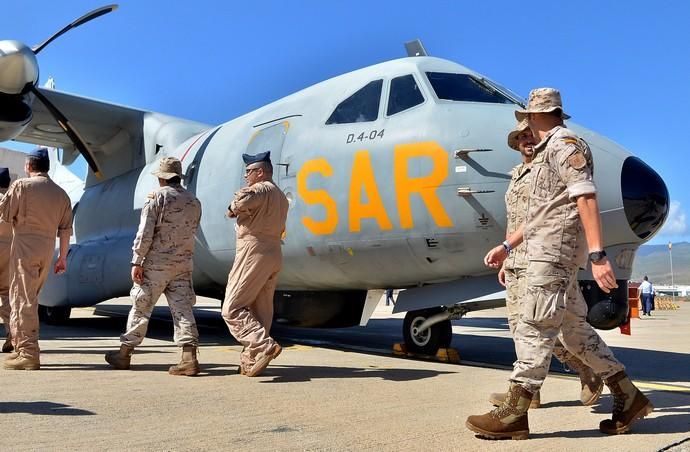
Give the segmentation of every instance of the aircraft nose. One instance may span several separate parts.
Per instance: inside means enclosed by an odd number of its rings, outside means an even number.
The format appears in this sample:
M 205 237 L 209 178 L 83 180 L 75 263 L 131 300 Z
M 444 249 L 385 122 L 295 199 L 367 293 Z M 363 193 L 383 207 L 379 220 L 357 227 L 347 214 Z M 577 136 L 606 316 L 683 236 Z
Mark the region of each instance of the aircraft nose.
M 670 202 L 667 188 L 662 178 L 650 167 L 638 158 L 630 156 L 624 160 L 621 177 L 621 186 L 624 210 L 628 223 L 635 234 L 641 239 L 646 241 L 661 228 L 668 214 Z

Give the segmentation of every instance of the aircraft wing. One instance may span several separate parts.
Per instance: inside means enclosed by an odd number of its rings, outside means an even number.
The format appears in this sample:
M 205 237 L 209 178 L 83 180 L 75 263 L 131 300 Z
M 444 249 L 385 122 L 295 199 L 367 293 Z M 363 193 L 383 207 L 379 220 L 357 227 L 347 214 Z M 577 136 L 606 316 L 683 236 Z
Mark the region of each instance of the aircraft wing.
M 100 169 L 104 179 L 111 178 L 147 164 L 164 147 L 174 147 L 186 138 L 209 128 L 207 125 L 155 113 L 44 88 L 37 88 L 46 97 L 65 115 L 87 145 Z M 57 123 L 47 108 L 36 99 L 33 103 L 33 118 L 26 128 L 15 140 L 64 149 L 62 164 L 70 164 L 78 155 L 73 144 Z M 87 187 L 94 175 L 90 173 L 87 182 Z
M 409 289 L 399 292 L 393 313 L 410 311 L 444 306 L 448 307 L 457 306 L 467 310 L 467 312 L 504 306 L 506 293 L 504 288 L 498 283 L 496 274 L 474 277 L 469 277 L 447 282 Z

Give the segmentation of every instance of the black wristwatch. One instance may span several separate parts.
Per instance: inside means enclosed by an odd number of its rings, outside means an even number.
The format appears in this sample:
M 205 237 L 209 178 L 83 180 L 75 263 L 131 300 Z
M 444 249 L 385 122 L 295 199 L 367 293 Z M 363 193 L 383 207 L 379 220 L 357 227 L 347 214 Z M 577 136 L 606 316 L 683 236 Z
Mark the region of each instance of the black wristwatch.
M 599 251 L 597 251 L 589 253 L 589 260 L 593 263 L 597 263 L 599 262 L 606 257 L 606 252 L 603 250 Z

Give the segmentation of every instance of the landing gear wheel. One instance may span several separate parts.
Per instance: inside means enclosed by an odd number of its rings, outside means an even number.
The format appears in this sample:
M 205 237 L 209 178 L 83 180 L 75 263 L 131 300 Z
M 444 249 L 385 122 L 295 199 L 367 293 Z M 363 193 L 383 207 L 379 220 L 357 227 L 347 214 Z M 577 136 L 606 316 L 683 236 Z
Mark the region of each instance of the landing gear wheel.
M 62 306 L 51 307 L 39 305 L 38 311 L 39 315 L 39 320 L 47 324 L 52 325 L 63 325 L 67 323 L 70 317 L 71 312 L 71 308 Z
M 406 348 L 409 352 L 427 355 L 435 355 L 440 348 L 448 348 L 452 339 L 452 326 L 450 320 L 445 320 L 434 325 L 419 334 L 418 329 L 426 319 L 442 311 L 440 308 L 423 310 L 409 311 L 406 315 L 403 324 L 403 335 Z

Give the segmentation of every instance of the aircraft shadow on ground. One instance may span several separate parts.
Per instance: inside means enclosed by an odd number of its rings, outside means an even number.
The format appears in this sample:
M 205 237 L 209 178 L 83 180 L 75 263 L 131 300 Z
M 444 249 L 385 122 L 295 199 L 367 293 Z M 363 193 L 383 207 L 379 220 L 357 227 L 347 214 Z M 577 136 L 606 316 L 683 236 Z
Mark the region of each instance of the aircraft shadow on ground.
M 451 374 L 455 372 L 420 369 L 387 369 L 365 368 L 342 367 L 330 366 L 287 366 L 273 365 L 265 370 L 261 376 L 262 378 L 269 377 L 274 377 L 270 380 L 265 380 L 261 383 L 280 383 L 307 382 L 316 379 L 339 379 L 362 378 L 379 378 L 384 380 L 397 382 L 421 380 L 434 377 L 445 374 Z
M 301 339 L 310 339 L 318 342 L 323 341 L 325 346 L 340 348 L 364 346 L 387 350 L 395 343 L 402 341 L 401 332 L 402 318 L 372 319 L 367 327 L 357 327 L 334 329 L 293 328 L 280 325 L 274 325 L 275 336 L 286 346 L 292 341 L 299 343 Z M 681 382 L 688 381 L 687 369 L 690 369 L 690 354 L 631 348 L 612 347 L 615 354 L 626 366 L 631 378 L 662 382 Z M 42 326 L 41 337 L 45 339 L 86 340 L 94 337 L 94 330 L 98 330 L 98 336 L 112 334 L 115 342 L 125 326 L 129 307 L 124 305 L 105 305 L 95 311 L 118 317 L 91 317 L 71 319 L 68 327 Z M 452 346 L 458 350 L 463 361 L 511 366 L 515 359 L 514 346 L 511 338 L 485 335 L 465 334 L 454 334 Z M 196 310 L 202 342 L 209 339 L 216 345 L 236 345 L 237 343 L 228 332 L 219 314 L 211 311 Z M 173 333 L 168 306 L 157 306 L 154 311 L 154 317 L 150 324 L 147 337 L 171 342 Z M 452 325 L 473 328 L 481 328 L 507 331 L 507 319 L 500 317 L 473 317 L 454 321 Z M 554 359 L 551 366 L 551 372 L 565 372 L 564 366 Z M 77 346 L 70 352 L 78 353 L 84 348 Z M 87 353 L 102 353 L 102 351 L 83 350 Z M 54 353 L 62 353 L 66 350 L 58 350 Z
M 0 402 L 0 414 L 28 413 L 34 415 L 47 415 L 70 416 L 74 416 L 95 415 L 96 413 L 86 410 L 75 408 L 65 404 L 46 401 L 36 401 L 32 402 Z
M 690 367 L 690 354 L 633 348 L 611 347 L 617 359 L 621 361 L 626 367 L 627 373 L 634 379 L 638 379 L 659 382 L 690 382 L 688 371 Z M 460 351 L 461 359 L 478 362 L 483 362 L 511 366 L 515 359 L 513 339 L 480 335 L 456 334 L 452 345 Z M 574 374 L 566 371 L 564 365 L 553 358 L 550 369 L 553 372 Z

